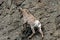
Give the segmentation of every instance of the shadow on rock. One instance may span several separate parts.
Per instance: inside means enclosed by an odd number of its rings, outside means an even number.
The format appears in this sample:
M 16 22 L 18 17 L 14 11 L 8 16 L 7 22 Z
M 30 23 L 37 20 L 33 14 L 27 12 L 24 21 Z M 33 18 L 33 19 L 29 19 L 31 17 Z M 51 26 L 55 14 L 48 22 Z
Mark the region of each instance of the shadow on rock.
M 22 36 L 21 40 L 30 40 L 28 38 L 32 33 L 32 31 L 29 24 L 25 23 L 24 26 L 25 27 L 23 31 L 22 32 Z M 34 27 L 35 32 L 36 32 L 33 36 L 37 34 L 39 34 L 39 33 L 38 29 L 40 28 Z M 44 29 L 43 27 L 42 29 Z

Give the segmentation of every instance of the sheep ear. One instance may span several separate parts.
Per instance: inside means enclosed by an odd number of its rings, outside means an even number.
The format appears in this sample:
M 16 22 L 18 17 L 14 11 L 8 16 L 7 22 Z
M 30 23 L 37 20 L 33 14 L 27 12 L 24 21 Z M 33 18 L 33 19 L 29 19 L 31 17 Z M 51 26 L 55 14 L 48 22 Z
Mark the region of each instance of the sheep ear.
M 26 9 L 25 11 L 28 13 L 29 13 L 29 10 Z

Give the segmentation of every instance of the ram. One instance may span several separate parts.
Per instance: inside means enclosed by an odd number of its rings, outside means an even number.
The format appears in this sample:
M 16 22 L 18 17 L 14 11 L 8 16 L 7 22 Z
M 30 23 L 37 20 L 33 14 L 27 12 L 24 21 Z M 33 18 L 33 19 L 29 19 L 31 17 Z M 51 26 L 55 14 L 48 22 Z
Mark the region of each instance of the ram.
M 38 30 L 41 34 L 43 38 L 43 33 L 41 29 L 41 25 L 40 21 L 31 14 L 28 9 L 24 9 L 20 8 L 20 9 L 22 13 L 23 17 L 22 20 L 23 18 L 23 23 L 26 23 L 27 22 L 30 26 L 33 33 L 27 38 L 31 38 L 35 32 L 34 27 L 38 27 L 39 29 Z

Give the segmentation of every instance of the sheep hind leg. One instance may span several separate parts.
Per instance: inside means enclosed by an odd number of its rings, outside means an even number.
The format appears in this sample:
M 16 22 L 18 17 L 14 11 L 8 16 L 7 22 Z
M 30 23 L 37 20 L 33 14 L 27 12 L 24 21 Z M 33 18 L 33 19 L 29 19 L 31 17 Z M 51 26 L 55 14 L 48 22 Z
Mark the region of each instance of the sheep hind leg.
M 39 30 L 40 34 L 41 33 L 43 39 L 44 35 L 43 37 L 43 33 L 40 27 Z

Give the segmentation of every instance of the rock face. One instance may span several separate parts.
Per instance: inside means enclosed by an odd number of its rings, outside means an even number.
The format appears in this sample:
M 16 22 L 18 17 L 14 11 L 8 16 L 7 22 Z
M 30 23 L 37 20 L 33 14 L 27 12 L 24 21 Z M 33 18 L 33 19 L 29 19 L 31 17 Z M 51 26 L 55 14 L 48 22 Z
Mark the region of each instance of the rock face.
M 42 34 L 38 34 L 40 33 L 36 31 L 36 33 L 31 39 L 27 39 L 28 36 L 31 35 L 32 31 L 31 32 L 31 28 L 27 27 L 23 30 L 25 31 L 22 31 L 23 26 L 21 16 L 21 12 L 19 10 L 20 7 L 25 8 L 27 8 L 31 13 L 33 15 L 38 19 L 39 19 L 42 24 L 42 29 L 44 33 L 44 37 L 43 40 L 60 40 L 60 0 L 40 0 L 42 1 L 36 0 L 0 0 L 0 40 L 42 40 L 41 35 Z

